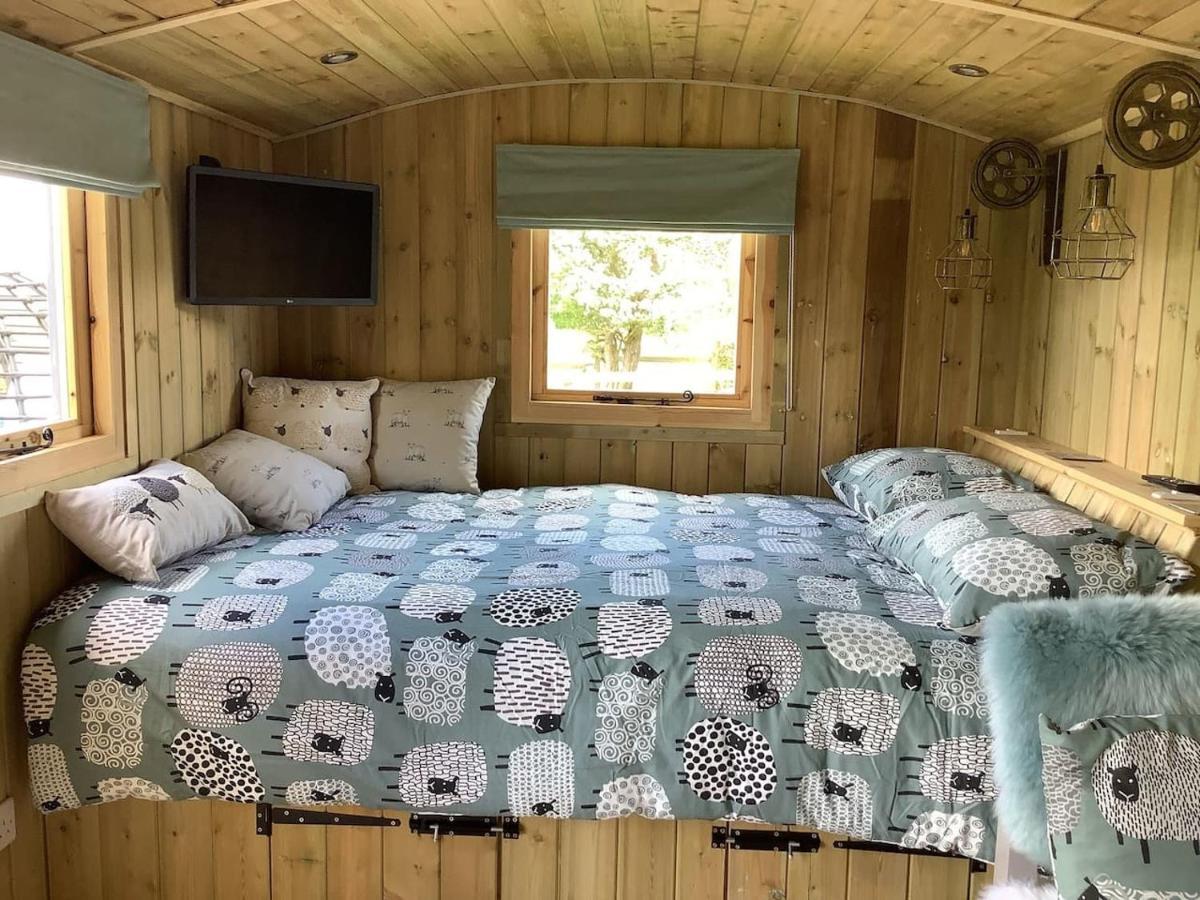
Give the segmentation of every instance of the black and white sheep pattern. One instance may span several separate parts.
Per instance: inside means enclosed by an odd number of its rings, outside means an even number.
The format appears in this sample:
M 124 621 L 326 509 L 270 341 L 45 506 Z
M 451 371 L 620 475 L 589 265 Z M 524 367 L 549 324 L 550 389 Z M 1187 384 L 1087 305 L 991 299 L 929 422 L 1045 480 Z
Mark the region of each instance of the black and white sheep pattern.
M 943 853 L 952 853 L 975 858 L 981 851 L 986 829 L 984 822 L 977 817 L 961 813 L 929 810 L 917 815 L 901 839 L 901 847 L 933 850 Z
M 30 773 L 30 787 L 33 801 L 42 811 L 79 808 L 80 801 L 71 780 L 65 757 L 60 747 L 52 743 L 31 743 L 28 747 L 28 761 Z
M 1145 730 L 1131 733 L 1116 741 L 1104 751 L 1092 767 L 1091 778 L 1098 808 L 1111 827 L 1120 834 L 1140 840 L 1200 841 L 1200 742 L 1187 736 L 1165 731 Z
M 94 582 L 74 586 L 57 595 L 42 611 L 35 620 L 32 627 L 36 630 L 63 620 L 86 605 L 99 591 L 100 585 Z
M 486 561 L 481 560 L 458 558 L 443 558 L 434 560 L 419 573 L 420 578 L 429 581 L 451 584 L 462 584 L 475 580 L 487 565 Z
M 617 570 L 609 574 L 609 589 L 612 595 L 620 597 L 647 598 L 663 597 L 669 594 L 671 589 L 669 578 L 663 569 L 643 569 Z
M 950 804 L 974 803 L 992 800 L 996 797 L 992 760 L 992 739 L 982 735 L 968 735 L 938 741 L 928 748 L 923 758 L 918 778 L 922 794 L 935 801 Z
M 663 605 L 650 604 L 633 601 L 619 601 L 602 604 L 596 612 L 596 635 L 599 651 L 606 656 L 619 659 L 639 658 L 655 650 L 665 642 L 673 629 L 673 621 L 670 611 Z
M 596 756 L 601 760 L 624 766 L 649 760 L 654 753 L 658 709 L 663 693 L 665 677 L 660 675 L 649 681 L 630 672 L 605 674 L 597 690 L 596 725 L 594 740 Z
M 608 782 L 600 789 L 596 805 L 596 819 L 624 818 L 635 815 L 650 819 L 673 819 L 669 798 L 663 786 L 649 774 L 641 773 L 620 777 Z
M 721 627 L 736 626 L 744 627 L 773 624 L 782 620 L 782 610 L 777 601 L 770 598 L 736 596 L 710 598 L 700 601 L 697 610 L 699 621 L 706 625 Z
M 830 654 L 843 668 L 853 672 L 864 672 L 876 677 L 897 676 L 916 670 L 916 657 L 911 644 L 889 624 L 873 616 L 835 612 L 820 612 L 816 617 L 815 625 L 818 636 Z
M 198 795 L 240 802 L 256 802 L 264 796 L 264 790 L 251 756 L 241 744 L 229 737 L 210 731 L 184 729 L 177 733 L 170 746 L 170 751 L 180 776 L 185 784 Z
M 853 773 L 830 769 L 821 769 L 801 777 L 796 785 L 797 797 L 796 825 L 847 835 L 853 838 L 869 839 L 872 833 L 873 817 L 873 799 L 871 786 L 864 778 Z
M 337 604 L 362 604 L 369 603 L 381 594 L 397 579 L 394 575 L 382 575 L 371 572 L 345 572 L 334 576 L 326 586 L 321 589 L 318 595 L 320 600 Z
M 406 716 L 416 721 L 445 726 L 456 725 L 461 719 L 464 711 L 469 663 L 477 649 L 476 641 L 457 642 L 440 635 L 432 635 L 415 638 L 408 651 L 405 666 L 407 682 L 403 688 L 402 697 Z
M 171 798 L 161 786 L 154 782 L 137 776 L 124 776 L 101 779 L 97 782 L 97 793 L 103 802 L 109 802 L 129 798 L 153 801 L 166 801 Z
M 969 544 L 956 551 L 951 559 L 951 567 L 960 578 L 994 595 L 1005 596 L 1028 597 L 1046 594 L 1048 580 L 1062 577 L 1062 571 L 1051 554 L 1039 547 L 1021 538 L 1009 537 L 990 537 Z
M 496 653 L 494 667 L 493 705 L 497 716 L 510 724 L 533 727 L 545 716 L 561 716 L 565 710 L 571 689 L 571 667 L 566 653 L 554 643 L 543 638 L 529 637 L 517 637 L 502 643 Z
M 87 631 L 84 647 L 87 658 L 98 664 L 108 666 L 121 666 L 141 656 L 158 638 L 166 624 L 169 612 L 169 599 L 159 594 L 146 597 L 117 598 L 106 603 L 97 611 Z
M 684 775 L 689 786 L 702 800 L 722 802 L 729 800 L 741 804 L 756 805 L 768 799 L 777 787 L 778 777 L 772 749 L 766 737 L 751 725 L 722 715 L 697 721 L 688 731 L 683 744 Z
M 1042 537 L 1067 535 L 1077 530 L 1090 530 L 1093 523 L 1089 517 L 1073 510 L 1058 508 L 1048 508 L 1032 510 L 1011 512 L 1008 517 L 1009 522 L 1018 529 L 1032 536 Z
M 1079 581 L 1077 592 L 1078 597 L 1087 597 L 1132 592 L 1136 581 L 1137 569 L 1129 547 L 1098 541 L 1071 546 L 1069 553 Z
M 418 746 L 404 753 L 396 785 L 403 802 L 420 809 L 476 802 L 485 795 L 488 782 L 488 765 L 485 752 L 479 744 L 462 741 L 445 741 Z
M 513 568 L 508 578 L 511 587 L 546 587 L 570 582 L 580 578 L 581 570 L 576 564 L 562 560 L 551 560 L 524 564 Z
M 705 645 L 696 661 L 693 682 L 697 698 L 708 711 L 716 715 L 750 715 L 779 705 L 795 688 L 799 681 L 803 667 L 803 651 L 792 641 L 779 635 L 737 634 L 717 637 Z
M 930 682 L 930 694 L 935 707 L 953 715 L 986 718 L 988 710 L 987 700 L 980 672 L 978 654 L 974 647 L 960 641 L 935 640 L 930 643 L 930 667 L 932 671 Z
M 203 579 L 209 572 L 209 566 L 200 564 L 195 565 L 183 563 L 179 563 L 172 566 L 158 569 L 159 578 L 151 582 L 140 582 L 133 585 L 136 589 L 150 593 L 165 594 L 178 594 L 191 589 Z
M 1200 900 L 1200 892 L 1177 890 L 1160 890 L 1131 888 L 1105 874 L 1100 874 L 1088 879 L 1090 883 L 1098 893 L 1099 900 Z
M 769 579 L 767 574 L 759 570 L 741 566 L 721 564 L 717 565 L 697 565 L 696 570 L 697 579 L 706 588 L 727 593 L 752 593 L 764 587 Z
M 282 679 L 282 661 L 277 651 L 266 643 L 232 642 L 202 647 L 189 654 L 181 665 L 175 680 L 176 703 L 184 719 L 196 728 L 224 729 L 253 720 L 276 699 Z
M 475 602 L 476 594 L 474 590 L 465 586 L 437 584 L 416 584 L 405 592 L 399 601 L 397 608 L 407 616 L 420 619 L 435 619 L 461 615 Z
M 311 564 L 296 559 L 272 559 L 250 562 L 233 577 L 233 584 L 240 588 L 253 589 L 280 590 L 298 584 L 312 575 L 314 568 Z
M 852 610 L 861 608 L 861 598 L 857 584 L 853 579 L 829 575 L 802 575 L 796 579 L 797 597 L 801 602 L 823 607 L 842 610 Z
M 354 805 L 358 803 L 357 791 L 350 783 L 341 779 L 325 778 L 293 781 L 285 788 L 284 798 L 287 803 L 299 805 L 319 805 L 342 804 Z
M 374 739 L 375 719 L 373 711 L 363 705 L 343 701 L 327 700 L 311 700 L 298 705 L 289 719 L 282 740 L 284 755 L 299 762 L 319 762 L 335 765 L 350 766 L 364 761 L 370 754 Z
M 287 595 L 257 594 L 219 596 L 207 599 L 195 615 L 194 624 L 198 629 L 210 631 L 234 631 L 260 628 L 276 621 L 287 606 L 288 600 Z
M 900 722 L 901 706 L 899 698 L 877 691 L 860 688 L 829 688 L 819 692 L 810 704 L 808 716 L 804 726 L 806 744 L 816 750 L 829 750 L 846 755 L 871 756 L 881 754 L 893 745 Z
M 393 672 L 390 640 L 383 612 L 375 607 L 360 605 L 342 605 L 320 608 L 305 627 L 304 644 L 308 661 L 314 672 L 326 683 L 353 688 L 362 688 L 374 685 L 380 674 L 387 675 Z
M 508 805 L 511 814 L 518 817 L 543 816 L 554 818 L 571 818 L 575 802 L 575 765 L 571 747 L 564 742 L 556 740 L 536 740 L 518 746 L 510 755 L 507 764 Z
M 934 598 L 925 593 L 886 591 L 884 595 L 884 601 L 893 615 L 899 620 L 912 625 L 935 627 L 940 625 L 944 615 L 944 610 Z
M 51 655 L 41 646 L 31 643 L 23 648 L 20 665 L 23 713 L 28 734 L 32 737 L 44 736 L 49 733 L 51 720 L 57 700 L 58 684 L 56 669 Z
M 1082 764 L 1078 755 L 1069 748 L 1042 743 L 1042 768 L 1043 786 L 1046 805 L 1048 831 L 1052 835 L 1066 835 L 1069 842 L 1071 833 L 1079 823 L 1081 811 L 1081 793 L 1083 782 Z
M 908 506 L 918 503 L 943 499 L 946 495 L 942 475 L 937 473 L 928 473 L 916 472 L 896 480 L 888 489 L 887 493 L 892 506 Z
M 952 518 L 947 517 L 932 527 L 922 538 L 922 543 L 932 556 L 939 559 L 963 544 L 985 537 L 989 530 L 976 513 L 963 513 Z
M 80 717 L 81 721 L 80 748 L 86 760 L 95 765 L 111 768 L 126 768 L 141 763 L 143 752 L 142 715 L 149 693 L 144 683 L 133 688 L 112 678 L 101 678 L 89 682 L 82 696 Z

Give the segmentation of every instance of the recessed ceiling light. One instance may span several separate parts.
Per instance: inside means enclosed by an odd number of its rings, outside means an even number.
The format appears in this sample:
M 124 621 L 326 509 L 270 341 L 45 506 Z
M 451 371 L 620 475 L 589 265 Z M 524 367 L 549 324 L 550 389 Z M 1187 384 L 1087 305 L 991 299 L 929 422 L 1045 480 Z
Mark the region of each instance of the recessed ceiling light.
M 989 75 L 989 70 L 979 65 L 968 63 L 955 63 L 948 66 L 949 71 L 957 75 L 972 78 L 981 78 Z
M 350 62 L 358 58 L 358 52 L 351 50 L 335 50 L 323 54 L 320 58 L 321 63 L 327 65 L 337 65 Z

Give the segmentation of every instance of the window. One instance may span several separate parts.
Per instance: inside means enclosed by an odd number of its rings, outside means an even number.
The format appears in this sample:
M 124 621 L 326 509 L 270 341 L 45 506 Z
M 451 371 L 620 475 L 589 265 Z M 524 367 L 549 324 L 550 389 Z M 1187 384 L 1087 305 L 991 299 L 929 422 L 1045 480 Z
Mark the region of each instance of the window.
M 521 422 L 767 428 L 770 420 L 770 379 L 773 357 L 773 314 L 778 238 L 730 233 L 589 229 L 517 231 L 514 238 L 513 347 L 513 421 Z
M 26 180 L 0 176 L 0 437 L 22 433 L 45 425 L 58 426 L 78 419 L 78 393 L 75 382 L 76 376 L 67 199 L 65 190 Z

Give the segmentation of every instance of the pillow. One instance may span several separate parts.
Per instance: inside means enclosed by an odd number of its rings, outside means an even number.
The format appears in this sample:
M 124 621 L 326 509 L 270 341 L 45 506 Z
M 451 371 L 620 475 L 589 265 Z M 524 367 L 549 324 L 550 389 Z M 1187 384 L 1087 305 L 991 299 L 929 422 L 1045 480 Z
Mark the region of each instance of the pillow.
M 890 448 L 870 451 L 850 457 L 825 468 L 823 474 L 834 493 L 843 502 L 869 521 L 887 512 L 921 502 L 950 498 L 987 491 L 1015 491 L 1023 489 L 1007 472 L 989 461 L 963 453 L 935 448 Z
M 349 481 L 344 473 L 312 456 L 275 441 L 241 430 L 233 430 L 200 450 L 183 455 L 179 460 L 203 474 L 255 524 L 279 532 L 305 530 L 315 523 L 349 491 Z
M 1041 715 L 1044 787 L 1051 855 L 1059 896 L 1073 900 L 1134 900 L 1138 898 L 1174 900 L 1200 899 L 1200 718 L 1189 716 L 1106 716 L 1084 722 L 1064 731 Z
M 371 447 L 371 417 L 370 398 L 378 388 L 379 380 L 374 378 L 363 381 L 318 381 L 271 377 L 255 377 L 249 369 L 242 369 L 243 395 L 243 426 L 246 431 L 272 439 L 309 454 L 347 474 L 353 493 L 361 493 L 370 489 L 370 471 L 367 462 Z
M 158 580 L 158 567 L 253 530 L 245 516 L 200 473 L 182 463 L 159 459 L 135 475 L 117 478 L 94 485 L 46 494 L 46 507 L 50 520 L 83 552 L 106 571 L 131 581 L 150 582 Z
M 974 629 L 987 612 L 998 604 L 1018 600 L 1098 596 L 1104 594 L 1163 592 L 1191 577 L 1190 567 L 1130 534 L 1094 520 L 1044 494 L 1032 492 L 993 491 L 947 500 L 923 502 L 890 511 L 867 525 L 863 534 L 882 552 L 917 577 L 938 600 L 944 610 L 943 625 L 960 630 Z
M 379 488 L 421 491 L 480 492 L 477 478 L 478 438 L 488 400 L 496 380 L 490 378 L 443 382 L 402 382 L 385 380 L 373 401 L 374 417 L 374 445 L 371 457 L 372 480 Z

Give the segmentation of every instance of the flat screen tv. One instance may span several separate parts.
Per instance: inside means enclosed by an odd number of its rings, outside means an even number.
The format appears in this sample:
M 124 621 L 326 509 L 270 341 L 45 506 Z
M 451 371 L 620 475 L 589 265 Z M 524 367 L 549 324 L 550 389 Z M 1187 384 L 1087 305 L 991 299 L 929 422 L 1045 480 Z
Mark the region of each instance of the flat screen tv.
M 188 168 L 188 300 L 196 304 L 257 305 L 374 305 L 377 301 L 379 202 L 377 185 L 263 173 L 194 164 Z

